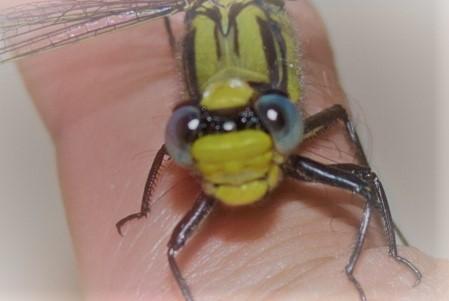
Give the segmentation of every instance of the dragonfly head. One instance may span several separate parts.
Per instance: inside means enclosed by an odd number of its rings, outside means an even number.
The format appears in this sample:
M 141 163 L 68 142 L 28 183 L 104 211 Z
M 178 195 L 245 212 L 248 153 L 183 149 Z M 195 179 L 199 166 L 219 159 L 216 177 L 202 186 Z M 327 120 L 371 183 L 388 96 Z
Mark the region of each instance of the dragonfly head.
M 229 205 L 238 206 L 252 203 L 261 199 L 278 184 L 282 176 L 280 166 L 284 160 L 300 143 L 303 135 L 303 123 L 301 115 L 294 103 L 281 93 L 271 92 L 260 94 L 245 82 L 237 79 L 232 79 L 211 84 L 204 90 L 203 97 L 199 105 L 184 105 L 175 110 L 167 126 L 165 140 L 167 151 L 177 164 L 193 169 L 201 175 L 203 182 L 203 188 L 206 193 Z

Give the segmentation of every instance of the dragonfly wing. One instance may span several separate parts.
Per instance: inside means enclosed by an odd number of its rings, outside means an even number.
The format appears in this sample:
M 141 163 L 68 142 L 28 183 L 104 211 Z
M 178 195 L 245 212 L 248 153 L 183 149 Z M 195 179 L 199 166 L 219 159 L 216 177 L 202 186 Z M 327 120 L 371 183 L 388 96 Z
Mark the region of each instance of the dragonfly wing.
M 132 25 L 140 22 L 176 13 L 185 9 L 188 2 L 184 0 L 50 0 L 40 2 L 30 3 L 13 7 L 0 11 L 0 63 L 19 58 L 72 43 L 107 32 Z

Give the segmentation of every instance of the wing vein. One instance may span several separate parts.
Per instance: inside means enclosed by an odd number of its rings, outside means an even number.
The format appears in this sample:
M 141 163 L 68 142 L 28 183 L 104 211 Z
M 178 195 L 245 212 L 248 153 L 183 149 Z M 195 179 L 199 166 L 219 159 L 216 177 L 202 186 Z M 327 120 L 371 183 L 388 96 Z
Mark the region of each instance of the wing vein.
M 0 11 L 0 63 L 8 61 L 76 42 L 111 31 L 129 26 L 145 21 L 176 13 L 186 8 L 186 2 L 182 0 L 99 0 L 95 1 L 83 0 L 46 0 L 48 1 L 35 2 L 24 5 L 20 5 Z

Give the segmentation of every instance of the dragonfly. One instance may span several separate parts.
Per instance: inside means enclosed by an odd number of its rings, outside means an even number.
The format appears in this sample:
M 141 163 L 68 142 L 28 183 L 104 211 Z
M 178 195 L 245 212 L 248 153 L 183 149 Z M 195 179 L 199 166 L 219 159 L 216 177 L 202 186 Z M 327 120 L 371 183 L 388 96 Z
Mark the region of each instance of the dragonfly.
M 305 118 L 300 108 L 302 98 L 301 70 L 298 55 L 298 46 L 283 0 L 66 0 L 46 0 L 11 7 L 0 11 L 0 62 L 15 60 L 149 20 L 164 18 L 166 31 L 173 49 L 175 41 L 169 17 L 184 11 L 186 32 L 182 42 L 182 70 L 189 100 L 176 106 L 165 128 L 165 142 L 156 154 L 147 178 L 139 211 L 126 216 L 116 224 L 119 234 L 128 222 L 149 215 L 154 190 L 157 184 L 157 176 L 166 158 L 170 158 L 175 164 L 190 170 L 201 182 L 202 190 L 192 207 L 176 226 L 168 243 L 167 257 L 171 271 L 185 300 L 192 301 L 194 296 L 176 261 L 176 257 L 209 214 L 220 204 L 227 208 L 249 206 L 264 200 L 285 178 L 337 187 L 358 195 L 365 201 L 354 247 L 345 268 L 347 277 L 357 291 L 361 300 L 367 300 L 363 287 L 354 275 L 354 270 L 362 250 L 372 214 L 376 212 L 381 215 L 388 244 L 389 255 L 412 272 L 418 285 L 422 275 L 413 263 L 398 254 L 394 223 L 382 183 L 370 166 L 351 118 L 343 106 L 335 105 Z M 347 135 L 356 151 L 357 163 L 324 164 L 294 152 L 304 144 L 337 123 L 343 123 Z

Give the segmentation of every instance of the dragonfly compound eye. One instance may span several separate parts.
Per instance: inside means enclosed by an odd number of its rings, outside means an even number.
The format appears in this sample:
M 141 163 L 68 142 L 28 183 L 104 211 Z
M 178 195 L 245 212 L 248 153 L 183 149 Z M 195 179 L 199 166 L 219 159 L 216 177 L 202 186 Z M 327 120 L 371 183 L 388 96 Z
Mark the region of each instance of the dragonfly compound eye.
M 277 149 L 280 153 L 285 154 L 292 152 L 298 145 L 301 141 L 303 136 L 304 126 L 302 116 L 300 112 L 297 108 L 294 103 L 290 101 L 287 97 L 277 94 L 267 94 L 260 97 L 254 104 L 254 108 L 261 122 L 270 133 L 273 139 Z
M 194 163 L 190 152 L 190 145 L 197 136 L 200 125 L 200 118 L 201 113 L 199 108 L 192 106 L 183 106 L 174 111 L 167 125 L 165 135 L 165 145 L 168 153 L 173 160 L 179 165 L 188 167 Z

